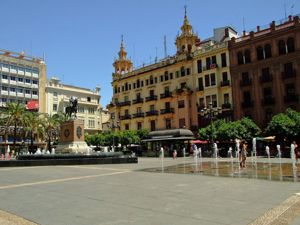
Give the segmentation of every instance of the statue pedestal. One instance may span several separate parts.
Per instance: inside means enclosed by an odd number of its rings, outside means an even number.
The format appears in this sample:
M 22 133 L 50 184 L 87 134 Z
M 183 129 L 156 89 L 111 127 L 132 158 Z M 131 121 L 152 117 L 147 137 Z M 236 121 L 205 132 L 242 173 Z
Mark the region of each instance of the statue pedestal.
M 55 151 L 57 152 L 55 153 L 85 153 L 85 154 L 89 152 L 89 148 L 84 140 L 84 121 L 76 119 L 74 120 L 70 120 L 62 124 L 61 123 L 60 132 L 60 142 L 57 147 Z

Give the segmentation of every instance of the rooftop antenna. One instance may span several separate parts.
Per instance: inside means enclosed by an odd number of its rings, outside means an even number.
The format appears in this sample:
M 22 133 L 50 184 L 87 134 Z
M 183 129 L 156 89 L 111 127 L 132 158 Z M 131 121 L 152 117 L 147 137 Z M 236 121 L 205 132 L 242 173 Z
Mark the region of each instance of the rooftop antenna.
M 290 15 L 293 15 L 293 11 L 294 5 L 293 3 L 290 8 Z
M 156 63 L 158 59 L 157 54 L 157 47 L 155 47 L 156 54 L 155 59 L 155 63 Z
M 243 30 L 245 33 L 245 18 L 243 16 Z
M 187 5 L 184 5 L 185 13 L 185 18 L 187 15 Z
M 286 5 L 286 3 L 284 3 L 284 11 L 285 17 L 283 18 L 287 19 Z
M 44 63 L 46 59 L 46 55 L 44 51 L 43 53 L 43 59 Z
M 164 35 L 164 56 L 166 59 L 167 55 L 167 50 L 166 39 L 166 35 Z

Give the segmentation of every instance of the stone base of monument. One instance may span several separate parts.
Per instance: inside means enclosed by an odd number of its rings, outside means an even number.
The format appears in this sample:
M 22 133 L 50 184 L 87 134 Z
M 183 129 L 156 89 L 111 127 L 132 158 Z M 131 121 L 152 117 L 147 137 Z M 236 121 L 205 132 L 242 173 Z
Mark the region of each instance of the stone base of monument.
M 89 154 L 89 148 L 85 141 L 84 140 L 84 121 L 76 119 L 77 120 L 70 120 L 62 124 L 61 123 L 60 132 L 60 142 L 56 148 L 55 152 L 58 154 L 75 153 Z

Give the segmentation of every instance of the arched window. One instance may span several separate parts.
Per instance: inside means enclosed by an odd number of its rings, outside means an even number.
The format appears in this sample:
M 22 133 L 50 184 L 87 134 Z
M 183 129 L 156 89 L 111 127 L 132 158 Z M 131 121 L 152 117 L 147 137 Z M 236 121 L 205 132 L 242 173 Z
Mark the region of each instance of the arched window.
M 285 42 L 282 40 L 281 39 L 278 43 L 278 47 L 279 55 L 287 54 L 286 53 L 286 49 Z
M 251 61 L 251 57 L 250 50 L 248 49 L 244 51 L 246 52 L 244 54 L 245 58 L 245 63 L 250 63 Z
M 265 58 L 269 58 L 272 57 L 272 53 L 271 46 L 270 44 L 266 44 L 264 48 L 265 52 Z
M 262 46 L 258 46 L 256 50 L 257 52 L 257 60 L 261 60 L 264 59 L 264 54 Z
M 182 45 L 182 51 L 186 50 L 185 49 L 185 45 Z
M 287 52 L 290 53 L 295 51 L 294 38 L 291 37 L 287 39 Z
M 244 64 L 243 55 L 241 51 L 240 51 L 237 53 L 238 65 L 240 65 Z

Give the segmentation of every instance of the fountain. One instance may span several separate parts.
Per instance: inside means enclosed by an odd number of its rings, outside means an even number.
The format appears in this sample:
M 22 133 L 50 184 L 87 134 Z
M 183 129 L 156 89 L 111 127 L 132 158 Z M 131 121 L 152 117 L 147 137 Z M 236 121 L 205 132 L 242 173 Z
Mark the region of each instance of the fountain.
M 252 141 L 252 164 L 254 162 L 256 166 L 257 158 L 256 143 L 256 138 L 253 138 Z
M 293 142 L 290 147 L 290 156 L 292 161 L 293 169 L 296 170 L 297 168 L 296 163 L 295 150 L 295 146 L 294 142 Z
M 218 150 L 217 143 L 215 143 L 213 144 L 214 152 L 214 156 L 217 161 L 218 158 Z
M 164 170 L 164 149 L 162 146 L 160 149 L 161 164 L 161 169 L 163 173 Z
M 267 145 L 266 144 L 265 150 L 268 157 L 268 159 L 269 167 L 271 165 L 270 152 L 269 146 Z
M 239 170 L 240 168 L 240 140 L 238 139 L 235 140 L 236 144 L 236 156 Z

